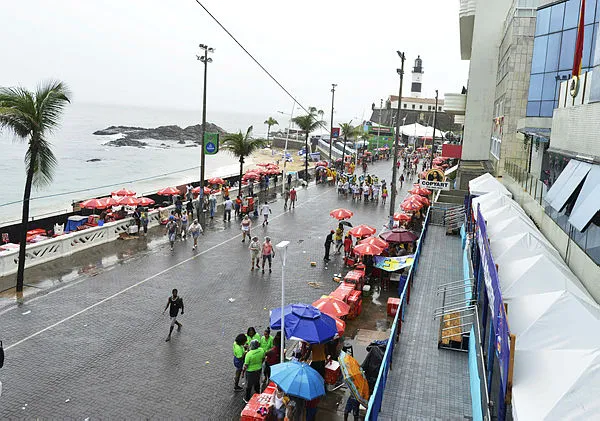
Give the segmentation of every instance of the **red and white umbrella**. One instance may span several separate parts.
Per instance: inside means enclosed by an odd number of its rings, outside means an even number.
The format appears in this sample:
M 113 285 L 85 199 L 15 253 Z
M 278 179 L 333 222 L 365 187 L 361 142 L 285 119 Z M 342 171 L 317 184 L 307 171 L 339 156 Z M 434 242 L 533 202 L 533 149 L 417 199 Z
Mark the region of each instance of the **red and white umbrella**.
M 361 224 L 349 230 L 348 233 L 353 236 L 359 238 L 365 237 L 373 235 L 376 231 L 376 229 L 370 226 L 363 224 Z
M 413 196 L 408 196 L 410 197 L 406 199 L 400 204 L 401 209 L 407 212 L 414 212 L 420 210 L 424 205 L 424 204 Z
M 350 311 L 350 306 L 342 300 L 331 296 L 324 296 L 311 304 L 322 312 L 333 317 L 342 317 L 347 315 Z
M 336 323 L 336 327 L 338 334 L 337 336 L 340 337 L 344 334 L 345 328 L 345 322 L 337 317 L 333 317 Z
M 370 244 L 382 249 L 386 249 L 389 245 L 386 241 L 380 238 L 375 236 L 371 236 L 360 241 L 359 244 Z
M 115 191 L 111 192 L 111 195 L 114 196 L 120 196 L 118 197 L 127 196 L 135 196 L 136 194 L 136 192 L 123 188 L 122 189 Z
M 374 245 L 368 244 L 358 244 L 353 250 L 354 254 L 361 255 L 370 255 L 372 256 L 381 254 L 384 250 Z
M 221 185 L 225 184 L 225 182 L 222 178 L 218 177 L 212 177 L 207 180 L 208 184 L 213 185 Z
M 416 194 L 416 195 L 427 196 L 431 194 L 432 192 L 428 189 L 419 186 L 415 186 L 414 188 L 409 191 L 409 193 Z
M 94 198 L 81 202 L 80 205 L 81 208 L 90 209 L 105 209 L 112 206 L 117 205 L 115 200 L 111 198 L 104 198 L 98 199 Z
M 315 167 L 317 167 L 321 166 L 326 167 L 328 166 L 328 162 L 324 161 L 319 161 L 315 163 Z
M 335 209 L 330 212 L 330 216 L 338 220 L 342 220 L 350 218 L 353 216 L 353 212 L 349 210 L 341 208 L 337 209 Z
M 409 196 L 409 200 L 411 197 L 420 202 L 424 205 L 429 206 L 430 204 L 430 203 L 429 199 L 423 196 L 416 194 L 412 194 L 414 195 Z
M 194 188 L 193 187 L 192 192 L 194 194 L 199 194 L 200 192 L 200 188 L 199 186 Z M 210 192 L 212 192 L 210 188 L 205 186 L 204 189 L 204 194 L 207 195 L 212 193 Z
M 182 193 L 176 188 L 174 187 L 168 187 L 163 189 L 162 189 L 157 192 L 158 195 L 167 196 L 169 196 L 178 195 Z
M 136 206 L 139 204 L 139 200 L 136 198 L 132 196 L 125 196 L 120 199 L 116 201 L 118 205 L 131 206 Z
M 137 198 L 138 202 L 139 205 L 144 206 L 148 206 L 156 204 L 154 203 L 156 202 L 152 199 L 145 197 L 139 197 L 141 198 Z
M 406 222 L 410 221 L 412 217 L 409 215 L 405 213 L 401 212 L 397 212 L 393 214 L 393 219 L 397 221 Z

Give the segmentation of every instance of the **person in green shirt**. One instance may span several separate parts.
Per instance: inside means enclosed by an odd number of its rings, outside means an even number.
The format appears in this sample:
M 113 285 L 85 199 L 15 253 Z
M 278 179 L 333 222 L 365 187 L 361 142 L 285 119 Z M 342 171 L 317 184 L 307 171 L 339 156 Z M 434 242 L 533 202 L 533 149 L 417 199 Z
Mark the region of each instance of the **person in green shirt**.
M 246 389 L 244 402 L 248 403 L 251 397 L 253 388 L 258 393 L 260 393 L 260 383 L 261 371 L 265 355 L 265 353 L 261 347 L 258 340 L 252 340 L 250 343 L 250 349 L 246 354 L 242 371 L 246 373 Z
M 260 338 L 260 346 L 263 350 L 265 353 L 270 350 L 273 346 L 273 338 L 270 334 L 270 329 L 271 328 L 267 327 L 264 332 L 263 336 L 261 337 Z
M 241 391 L 243 388 L 239 386 L 239 380 L 243 369 L 244 363 L 244 358 L 246 354 L 245 346 L 247 342 L 247 338 L 245 334 L 241 333 L 242 334 L 237 335 L 234 341 L 233 346 L 233 363 L 236 369 L 234 381 L 234 391 Z
M 252 340 L 256 340 L 260 342 L 260 336 L 256 331 L 254 327 L 249 327 L 247 330 L 247 335 L 246 333 L 247 338 L 247 342 L 248 346 L 250 344 Z

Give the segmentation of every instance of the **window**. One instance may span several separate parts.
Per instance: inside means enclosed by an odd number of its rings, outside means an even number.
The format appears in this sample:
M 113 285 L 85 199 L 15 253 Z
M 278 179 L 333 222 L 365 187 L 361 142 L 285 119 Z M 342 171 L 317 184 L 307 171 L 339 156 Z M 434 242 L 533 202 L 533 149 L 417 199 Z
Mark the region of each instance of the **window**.
M 581 5 L 581 0 L 571 0 L 566 2 L 565 1 L 565 5 L 564 22 L 563 29 L 577 28 L 579 21 L 579 13 Z
M 534 40 L 533 54 L 532 59 L 532 65 L 531 72 L 532 74 L 544 72 L 545 66 L 547 48 L 548 36 L 547 35 L 543 36 L 537 37 Z
M 554 100 L 556 91 L 557 82 L 556 77 L 556 73 L 544 73 L 543 83 L 542 96 L 542 100 Z
M 423 106 L 421 105 L 419 105 L 419 109 L 422 110 L 423 108 Z
M 550 100 L 552 101 L 541 101 L 540 116 L 541 117 L 552 117 L 553 113 L 554 106 L 555 100 Z
M 407 104 L 406 103 L 402 105 L 404 105 L 404 108 L 407 108 Z
M 564 16 L 565 4 L 564 2 L 555 5 L 551 7 L 550 23 L 549 32 L 556 32 L 562 30 L 563 20 Z
M 442 107 L 440 105 L 438 108 L 438 111 L 442 111 Z
M 529 91 L 528 96 L 528 100 L 541 100 L 542 96 L 542 90 L 544 74 L 539 74 L 535 75 L 531 75 L 530 80 Z
M 546 34 L 548 33 L 550 18 L 551 6 L 546 8 L 542 9 L 537 12 L 536 27 L 535 36 Z
M 433 107 L 429 106 L 428 107 L 428 111 L 431 111 L 431 108 Z
M 559 68 L 561 70 L 566 70 L 572 68 L 573 63 L 573 59 L 576 41 L 577 29 L 572 29 L 564 32 L 562 37 L 560 57 Z
M 558 71 L 560 53 L 561 43 L 561 36 L 564 35 L 560 33 L 556 33 L 548 36 L 548 43 L 546 55 L 545 72 Z M 571 58 L 572 61 L 572 55 Z
M 591 48 L 593 32 L 593 25 L 585 26 L 584 33 L 584 42 L 582 62 L 582 68 L 591 66 L 591 56 L 593 55 L 593 51 Z
M 540 108 L 541 102 L 539 101 L 529 101 L 527 104 L 526 115 L 529 116 L 534 116 L 536 117 L 540 115 Z
M 415 104 L 412 104 L 412 108 L 414 111 L 415 107 Z

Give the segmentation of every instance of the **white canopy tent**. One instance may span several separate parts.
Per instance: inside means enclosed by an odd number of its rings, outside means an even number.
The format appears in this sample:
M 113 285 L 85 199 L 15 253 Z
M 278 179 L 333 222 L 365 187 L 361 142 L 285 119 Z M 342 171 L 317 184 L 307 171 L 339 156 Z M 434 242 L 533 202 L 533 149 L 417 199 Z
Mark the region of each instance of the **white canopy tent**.
M 501 239 L 518 234 L 527 232 L 541 239 L 544 238 L 543 234 L 527 219 L 522 216 L 512 216 L 506 219 L 499 220 L 487 225 L 487 232 L 491 242 L 500 239 Z
M 490 192 L 495 191 L 505 195 L 512 198 L 512 194 L 508 191 L 504 185 L 489 173 L 486 173 L 482 175 L 469 181 L 469 188 L 470 194 L 479 196 Z
M 484 212 L 482 214 L 488 226 L 492 226 L 498 223 L 502 223 L 506 218 L 515 217 L 519 217 L 523 221 L 527 223 L 533 227 L 537 229 L 534 224 L 520 207 L 516 206 L 512 204 L 508 203 L 508 204 L 494 208 L 495 209 L 488 209 Z
M 520 350 L 515 352 L 515 360 L 512 393 L 512 401 L 513 417 L 514 421 L 534 421 L 595 420 L 600 419 L 600 401 L 597 397 L 600 393 L 600 351 L 578 350 Z
M 404 125 L 400 127 L 400 131 L 402 135 L 408 136 L 421 137 L 433 137 L 433 127 L 425 126 L 418 123 L 414 123 L 412 124 Z M 447 133 L 436 128 L 436 138 L 442 138 Z
M 508 205 L 509 205 L 516 209 L 524 215 L 526 215 L 524 211 L 518 204 L 518 203 L 509 197 L 497 191 L 492 191 L 483 195 L 473 198 L 472 202 L 472 206 L 476 219 L 477 217 L 477 207 L 479 206 L 482 213 L 485 217 L 486 212 Z
M 529 232 L 525 232 L 505 238 L 501 238 L 494 241 L 490 241 L 490 248 L 494 257 L 495 263 L 502 267 L 514 260 L 541 255 L 544 255 L 552 260 L 557 264 L 565 266 L 565 264 L 557 250 L 546 240 L 538 237 Z

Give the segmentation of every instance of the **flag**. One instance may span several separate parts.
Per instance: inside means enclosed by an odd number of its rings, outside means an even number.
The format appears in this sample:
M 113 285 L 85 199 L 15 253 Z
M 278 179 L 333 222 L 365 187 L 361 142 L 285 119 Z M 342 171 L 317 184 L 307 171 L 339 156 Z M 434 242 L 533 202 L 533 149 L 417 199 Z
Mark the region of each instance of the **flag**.
M 575 77 L 575 76 L 579 77 L 581 70 L 582 56 L 584 40 L 584 18 L 585 4 L 585 0 L 581 0 L 580 16 L 575 47 L 573 67 L 572 72 L 572 76 Z

